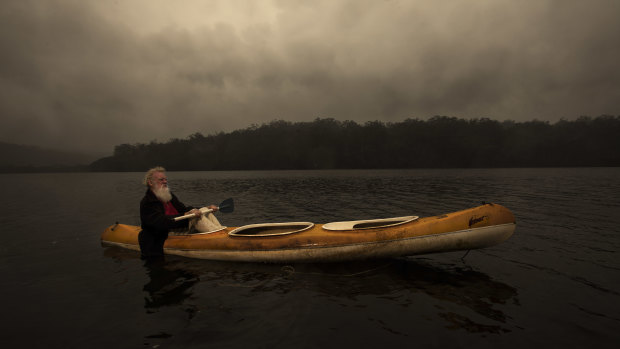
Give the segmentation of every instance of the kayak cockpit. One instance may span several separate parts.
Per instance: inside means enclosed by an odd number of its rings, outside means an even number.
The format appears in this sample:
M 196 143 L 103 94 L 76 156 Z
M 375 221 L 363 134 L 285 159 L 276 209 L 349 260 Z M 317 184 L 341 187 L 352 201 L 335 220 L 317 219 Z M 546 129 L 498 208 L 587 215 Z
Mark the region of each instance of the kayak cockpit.
M 288 222 L 286 223 L 269 223 L 253 224 L 240 227 L 228 233 L 231 236 L 258 237 L 275 236 L 293 234 L 311 229 L 314 225 L 314 223 L 308 222 Z
M 323 229 L 328 230 L 335 231 L 358 230 L 390 227 L 399 225 L 411 222 L 418 219 L 418 216 L 405 216 L 403 217 L 398 217 L 379 219 L 350 221 L 332 222 L 323 225 Z

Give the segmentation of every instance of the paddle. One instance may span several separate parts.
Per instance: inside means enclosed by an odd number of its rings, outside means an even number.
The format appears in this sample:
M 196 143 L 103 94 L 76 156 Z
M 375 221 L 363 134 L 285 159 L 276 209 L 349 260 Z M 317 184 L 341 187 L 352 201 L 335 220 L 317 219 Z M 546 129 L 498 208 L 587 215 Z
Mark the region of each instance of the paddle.
M 234 211 L 234 202 L 232 198 L 229 198 L 220 203 L 218 207 L 218 211 L 224 213 L 230 213 Z M 189 215 L 180 216 L 173 219 L 176 221 L 183 220 L 183 219 L 192 218 L 196 216 L 193 214 L 187 214 Z M 199 210 L 204 214 L 205 213 L 209 213 L 214 211 L 213 209 L 203 208 Z

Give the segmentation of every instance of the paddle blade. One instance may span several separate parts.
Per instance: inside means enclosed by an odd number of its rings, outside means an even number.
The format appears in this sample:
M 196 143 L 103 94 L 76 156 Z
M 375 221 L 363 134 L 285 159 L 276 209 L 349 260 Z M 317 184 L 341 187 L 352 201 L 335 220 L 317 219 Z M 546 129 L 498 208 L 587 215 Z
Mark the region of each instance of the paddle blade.
M 224 200 L 219 206 L 218 208 L 219 212 L 226 213 L 230 213 L 234 211 L 234 202 L 232 198 L 231 198 Z

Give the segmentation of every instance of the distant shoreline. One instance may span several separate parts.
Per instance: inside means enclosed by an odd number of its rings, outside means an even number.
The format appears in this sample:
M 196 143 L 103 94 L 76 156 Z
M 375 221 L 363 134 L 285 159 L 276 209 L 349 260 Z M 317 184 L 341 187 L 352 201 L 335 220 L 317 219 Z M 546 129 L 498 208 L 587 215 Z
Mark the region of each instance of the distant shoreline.
M 454 117 L 436 116 L 427 120 L 409 119 L 394 124 L 377 121 L 361 124 L 351 121 L 318 118 L 311 122 L 293 122 L 278 120 L 227 133 L 221 133 L 205 136 L 197 132 L 184 139 L 172 139 L 167 142 L 154 142 L 116 145 L 112 155 L 91 161 L 77 153 L 63 153 L 32 147 L 0 144 L 0 173 L 99 172 L 139 172 L 155 166 L 163 166 L 171 171 L 329 170 L 348 169 L 412 169 L 427 168 L 440 169 L 463 168 L 521 168 L 620 167 L 620 116 L 603 115 L 595 118 L 584 116 L 574 121 L 563 120 L 554 124 L 535 120 L 526 122 L 500 121 L 483 118 L 466 120 Z
M 313 169 L 234 169 L 228 170 L 224 169 L 218 170 L 168 170 L 171 172 L 262 172 L 279 171 L 277 172 L 292 171 L 358 171 L 373 170 L 380 171 L 417 170 L 460 170 L 493 169 L 557 169 L 580 168 L 620 168 L 620 166 L 524 166 L 522 167 L 431 167 L 409 168 L 335 168 Z M 143 171 L 136 170 L 93 170 L 89 169 L 88 165 L 81 166 L 53 167 L 55 166 L 46 167 L 8 168 L 0 168 L 0 174 L 40 174 L 63 173 L 142 173 Z

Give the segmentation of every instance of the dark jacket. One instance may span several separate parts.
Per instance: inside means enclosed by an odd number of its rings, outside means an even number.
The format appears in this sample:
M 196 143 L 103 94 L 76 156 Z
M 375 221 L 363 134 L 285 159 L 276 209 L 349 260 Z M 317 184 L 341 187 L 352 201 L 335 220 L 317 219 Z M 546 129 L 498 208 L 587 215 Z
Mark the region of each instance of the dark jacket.
M 188 227 L 188 220 L 174 221 L 174 216 L 169 216 L 165 215 L 165 209 L 163 204 L 150 189 L 148 189 L 140 204 L 140 210 L 141 226 L 142 230 L 150 234 L 161 236 L 167 236 L 170 229 Z M 171 203 L 181 215 L 194 208 L 190 206 L 185 206 L 173 193 Z
M 166 215 L 164 205 L 149 188 L 140 204 L 140 213 L 142 230 L 138 236 L 141 253 L 141 258 L 151 260 L 151 259 L 158 260 L 164 257 L 164 253 L 163 246 L 168 235 L 170 229 L 179 228 L 183 228 L 188 226 L 188 220 L 174 221 L 174 216 L 170 216 Z M 171 202 L 181 216 L 194 207 L 183 205 L 173 193 Z

